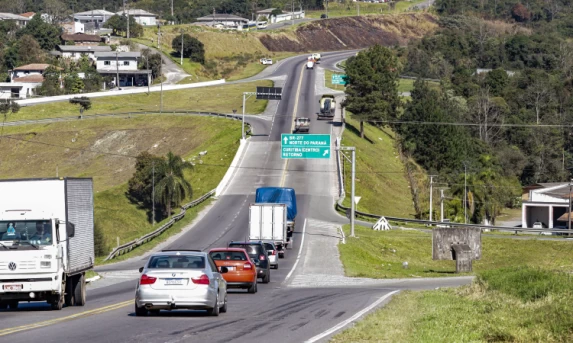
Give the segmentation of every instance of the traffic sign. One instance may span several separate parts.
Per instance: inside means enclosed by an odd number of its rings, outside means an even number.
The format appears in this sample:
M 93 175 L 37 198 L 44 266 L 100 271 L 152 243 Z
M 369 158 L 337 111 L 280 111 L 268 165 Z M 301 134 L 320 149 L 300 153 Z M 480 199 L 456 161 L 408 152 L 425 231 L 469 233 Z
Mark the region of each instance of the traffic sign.
M 337 85 L 346 85 L 346 75 L 344 74 L 332 74 L 332 76 L 331 83 Z
M 258 86 L 257 88 L 256 95 L 256 99 L 271 100 L 281 100 L 282 96 L 282 87 L 262 87 Z
M 355 196 L 354 199 L 355 204 L 358 205 L 359 202 L 361 198 L 361 196 Z
M 286 159 L 326 159 L 330 158 L 331 152 L 330 144 L 331 140 L 329 134 L 281 134 L 281 158 Z

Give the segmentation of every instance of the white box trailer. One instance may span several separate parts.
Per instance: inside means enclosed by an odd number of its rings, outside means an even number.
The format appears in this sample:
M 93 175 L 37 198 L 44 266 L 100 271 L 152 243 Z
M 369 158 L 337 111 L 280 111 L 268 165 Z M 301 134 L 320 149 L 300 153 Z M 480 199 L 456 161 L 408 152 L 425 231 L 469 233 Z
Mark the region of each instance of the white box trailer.
M 55 178 L 53 179 L 32 179 L 0 180 L 0 308 L 17 308 L 20 301 L 47 301 L 54 310 L 61 310 L 64 304 L 69 305 L 83 306 L 86 300 L 85 281 L 85 272 L 94 267 L 94 223 L 93 180 L 89 178 Z
M 287 242 L 287 204 L 271 203 L 252 203 L 249 207 L 249 240 L 271 241 L 276 245 L 280 255 L 284 255 L 284 251 L 283 247 L 286 248 Z

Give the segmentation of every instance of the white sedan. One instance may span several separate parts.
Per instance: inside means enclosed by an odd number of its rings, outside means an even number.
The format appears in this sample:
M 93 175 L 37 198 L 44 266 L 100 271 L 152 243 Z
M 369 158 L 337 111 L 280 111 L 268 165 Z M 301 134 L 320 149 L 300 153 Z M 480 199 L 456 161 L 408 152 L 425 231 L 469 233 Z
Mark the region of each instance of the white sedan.
M 163 251 L 152 255 L 144 267 L 140 267 L 141 277 L 136 287 L 135 300 L 135 316 L 146 316 L 149 312 L 157 314 L 162 310 L 184 309 L 195 310 L 206 310 L 208 315 L 218 316 L 220 312 L 227 312 L 227 283 L 221 274 L 228 271 L 223 267 L 220 273 L 208 253 L 198 251 L 180 250 L 178 251 Z
M 273 63 L 272 59 L 265 58 L 261 58 L 263 59 L 260 59 L 260 63 L 264 65 L 272 65 Z

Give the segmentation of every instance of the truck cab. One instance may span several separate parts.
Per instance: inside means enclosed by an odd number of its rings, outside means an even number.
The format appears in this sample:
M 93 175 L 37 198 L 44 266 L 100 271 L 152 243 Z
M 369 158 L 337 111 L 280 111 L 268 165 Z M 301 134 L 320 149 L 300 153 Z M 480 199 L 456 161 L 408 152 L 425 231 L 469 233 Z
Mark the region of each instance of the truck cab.
M 298 117 L 296 118 L 295 119 L 295 126 L 294 133 L 304 132 L 308 133 L 310 128 L 310 118 Z

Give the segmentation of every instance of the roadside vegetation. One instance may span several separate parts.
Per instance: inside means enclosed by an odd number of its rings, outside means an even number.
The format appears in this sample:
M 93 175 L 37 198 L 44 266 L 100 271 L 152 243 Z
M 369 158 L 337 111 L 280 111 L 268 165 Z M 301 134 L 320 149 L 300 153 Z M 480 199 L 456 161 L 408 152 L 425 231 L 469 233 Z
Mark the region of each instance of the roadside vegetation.
M 177 90 L 163 91 L 163 111 L 207 111 L 231 114 L 234 108 L 240 113 L 242 106 L 242 92 L 249 90 L 255 91 L 257 86 L 272 86 L 272 81 L 256 81 L 256 82 Z M 152 92 L 146 95 L 146 93 L 95 98 L 91 98 L 91 108 L 82 114 L 86 115 L 112 113 L 122 113 L 143 111 L 160 113 L 161 92 Z M 64 101 L 53 103 L 21 107 L 17 113 L 8 115 L 6 119 L 8 121 L 40 119 L 71 116 L 79 116 L 79 107 Z M 268 101 L 251 98 L 246 101 L 246 113 L 257 114 L 263 112 Z
M 341 2 L 328 2 L 328 17 L 332 18 L 348 16 L 354 16 L 358 15 L 358 6 L 360 15 L 385 14 L 396 13 L 415 10 L 417 5 L 425 1 L 425 0 L 400 1 L 389 3 L 376 3 L 354 2 L 350 0 L 346 0 Z M 320 18 L 322 14 L 326 14 L 326 8 L 319 10 L 309 10 L 305 11 L 305 18 Z
M 234 156 L 241 133 L 240 122 L 220 118 L 164 115 L 140 116 L 122 119 L 106 118 L 69 122 L 4 128 L 2 141 L 4 148 L 0 152 L 0 178 L 11 178 L 70 176 L 94 178 L 95 203 L 96 249 L 98 257 L 105 255 L 118 243 L 123 244 L 159 227 L 168 217 L 157 214 L 158 223 L 153 227 L 149 209 L 141 204 L 130 200 L 127 195 L 128 181 L 134 174 L 136 157 L 140 152 L 148 151 L 154 155 L 164 157 L 170 151 L 194 165 L 192 170 L 185 171 L 184 175 L 193 188 L 179 203 L 185 203 L 202 195 L 215 188 L 222 178 Z M 193 218 L 198 209 L 192 209 L 183 221 L 175 227 L 175 231 Z M 161 210 L 161 200 L 157 199 L 157 209 Z M 203 157 L 198 154 L 202 151 L 208 151 Z
M 432 261 L 432 233 L 415 230 L 401 230 L 375 231 L 370 228 L 355 225 L 355 233 L 358 238 L 346 237 L 346 244 L 339 244 L 340 257 L 347 276 L 356 277 L 383 278 L 442 277 L 453 276 L 455 272 L 455 261 Z M 573 270 L 573 263 L 570 257 L 573 253 L 573 242 L 567 241 L 551 241 L 531 239 L 520 239 L 520 240 L 482 235 L 482 260 L 473 261 L 473 269 L 475 273 L 480 273 L 499 269 L 526 266 L 552 271 L 569 272 Z M 351 232 L 348 224 L 343 228 L 347 236 Z M 408 262 L 408 270 L 402 267 L 402 262 Z
M 572 296 L 573 280 L 570 273 L 526 266 L 518 267 L 504 268 L 481 272 L 473 284 L 459 288 L 417 292 L 405 291 L 393 296 L 391 302 L 382 309 L 368 316 L 353 327 L 335 336 L 330 342 L 361 342 L 370 341 L 399 342 L 435 342 L 444 341 L 467 342 L 569 342 L 573 340 L 571 329 L 573 325 L 573 300 Z

